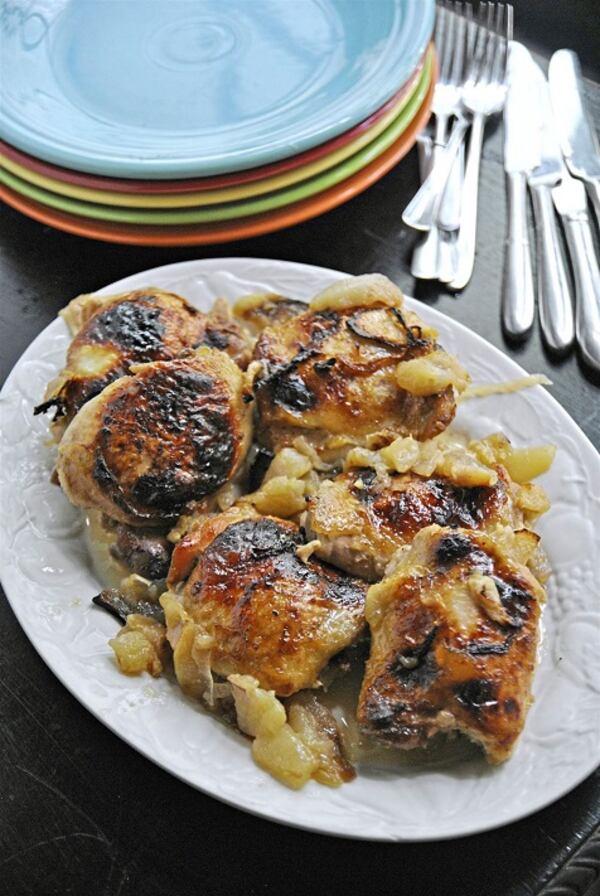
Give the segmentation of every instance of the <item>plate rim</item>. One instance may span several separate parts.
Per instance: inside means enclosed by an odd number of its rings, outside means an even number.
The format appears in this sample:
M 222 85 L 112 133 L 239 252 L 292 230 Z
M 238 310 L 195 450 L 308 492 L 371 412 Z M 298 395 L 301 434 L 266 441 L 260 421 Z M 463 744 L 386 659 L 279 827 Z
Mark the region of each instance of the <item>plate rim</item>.
M 432 84 L 435 70 L 435 56 L 429 53 L 421 73 L 412 88 L 400 102 L 395 114 L 382 130 L 346 157 L 305 178 L 246 197 L 221 199 L 212 202 L 182 207 L 166 207 L 149 208 L 124 205 L 104 204 L 98 200 L 69 196 L 31 182 L 15 174 L 0 163 L 0 182 L 29 199 L 64 213 L 112 224 L 165 227 L 216 224 L 275 211 L 297 202 L 307 200 L 335 187 L 358 174 L 400 141 L 419 113 Z
M 399 59 L 394 60 L 402 73 L 390 88 L 382 72 L 374 83 L 353 107 L 327 121 L 320 120 L 320 124 L 306 131 L 306 121 L 301 127 L 299 121 L 279 142 L 267 147 L 251 146 L 226 156 L 213 150 L 210 156 L 189 153 L 182 158 L 157 157 L 157 152 L 146 150 L 147 157 L 117 150 L 110 155 L 102 148 L 99 138 L 95 138 L 96 149 L 77 149 L 70 144 L 67 138 L 49 137 L 37 132 L 24 120 L 0 117 L 0 138 L 29 154 L 56 165 L 96 175 L 136 178 L 142 180 L 159 178 L 167 180 L 179 178 L 209 176 L 245 170 L 278 161 L 289 155 L 290 144 L 299 153 L 336 137 L 353 127 L 390 99 L 411 76 L 431 38 L 435 13 L 435 0 L 389 0 L 397 18 L 409 16 L 411 48 Z M 351 93 L 351 88 L 345 87 L 344 95 Z
M 247 184 L 284 173 L 314 162 L 331 152 L 335 152 L 372 127 L 414 86 L 422 70 L 430 44 L 426 48 L 413 74 L 388 101 L 356 125 L 334 138 L 305 151 L 269 164 L 223 175 L 216 175 L 211 177 L 162 180 L 144 180 L 132 178 L 120 178 L 87 173 L 59 166 L 35 157 L 0 139 L 0 152 L 18 164 L 45 177 L 84 188 L 113 191 L 126 194 L 145 193 L 158 196 L 170 194 L 218 189 Z
M 429 117 L 434 84 L 432 79 L 425 97 L 413 120 L 396 142 L 380 156 L 354 175 L 323 192 L 280 209 L 231 222 L 218 224 L 190 225 L 186 227 L 153 227 L 149 225 L 119 225 L 96 221 L 60 212 L 28 199 L 0 184 L 0 196 L 7 204 L 33 219 L 78 236 L 127 245 L 166 246 L 213 245 L 261 235 L 299 224 L 333 209 L 358 195 L 390 171 L 413 148 L 417 135 Z
M 137 190 L 129 192 L 107 188 L 87 187 L 41 173 L 31 166 L 17 161 L 4 151 L 5 144 L 0 141 L 0 169 L 5 169 L 19 179 L 46 191 L 67 198 L 84 202 L 130 209 L 168 211 L 238 202 L 298 185 L 337 167 L 371 145 L 378 138 L 399 118 L 417 94 L 424 66 L 431 56 L 427 52 L 417 76 L 410 83 L 410 88 L 385 106 L 386 111 L 375 119 L 370 126 L 359 131 L 349 140 L 329 153 L 324 153 L 318 158 L 285 171 L 254 179 L 248 182 L 219 187 L 207 186 L 199 190 L 186 189 L 179 192 L 145 193 Z
M 259 808 L 243 805 L 226 795 L 213 792 L 207 787 L 191 781 L 163 762 L 142 745 L 134 743 L 118 730 L 117 726 L 104 717 L 66 682 L 42 643 L 36 641 L 29 631 L 27 621 L 22 618 L 18 597 L 13 601 L 3 583 L 7 600 L 29 642 L 51 671 L 73 696 L 105 726 L 144 757 L 186 784 L 232 807 L 272 822 L 323 835 L 374 842 L 432 842 L 476 835 L 514 823 L 539 811 L 560 799 L 580 784 L 597 767 L 597 758 L 593 756 L 593 762 L 578 767 L 578 771 L 568 783 L 550 796 L 543 794 L 537 802 L 522 810 L 518 810 L 512 818 L 481 824 L 474 829 L 464 825 L 456 831 L 422 835 L 370 835 L 366 833 L 328 830 L 275 813 L 267 807 Z M 98 295 L 124 291 L 134 286 L 139 277 L 147 277 L 149 283 L 154 275 L 173 274 L 173 280 L 179 275 L 195 269 L 201 274 L 203 269 L 229 272 L 239 266 L 243 269 L 247 265 L 263 265 L 268 269 L 272 265 L 283 265 L 300 273 L 309 269 L 313 273 L 333 281 L 351 275 L 335 269 L 279 259 L 234 256 L 219 258 L 197 259 L 162 265 L 126 276 L 95 291 Z M 425 305 L 434 325 L 437 318 L 450 322 L 452 328 L 475 338 L 492 357 L 499 356 L 513 368 L 516 376 L 527 373 L 515 360 L 470 328 L 436 309 Z M 561 420 L 577 432 L 577 436 L 597 467 L 600 482 L 600 454 L 591 441 L 552 394 L 544 390 L 544 401 L 550 401 Z M 17 360 L 8 375 L 0 393 L 1 400 L 9 390 L 17 370 L 30 353 L 34 355 L 35 345 L 59 322 L 56 318 L 36 336 Z M 421 310 L 425 303 L 406 295 L 408 304 Z M 0 574 L 4 584 L 4 566 Z

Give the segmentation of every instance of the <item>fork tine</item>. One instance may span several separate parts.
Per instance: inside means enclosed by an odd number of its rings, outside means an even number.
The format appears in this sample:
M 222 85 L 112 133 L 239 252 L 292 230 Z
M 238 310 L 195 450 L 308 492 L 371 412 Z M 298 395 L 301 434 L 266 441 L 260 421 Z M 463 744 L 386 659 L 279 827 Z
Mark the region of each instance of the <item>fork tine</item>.
M 494 66 L 500 44 L 501 25 L 503 14 L 503 4 L 489 2 L 488 7 L 487 22 L 486 26 L 488 30 L 488 40 L 486 50 L 486 55 L 485 68 L 482 77 L 482 83 L 487 84 L 492 83 Z
M 442 10 L 444 22 L 444 36 L 440 58 L 440 81 L 443 83 L 448 83 L 451 68 L 452 58 L 454 47 L 454 21 L 445 2 Z
M 490 32 L 486 25 L 486 19 L 489 15 L 490 4 L 486 3 L 480 3 L 478 10 L 477 19 L 475 27 L 474 44 L 470 70 L 467 79 L 473 82 L 478 82 L 481 78 L 486 55 L 487 47 L 489 42 Z
M 493 25 L 494 33 L 494 53 L 491 67 L 490 80 L 496 83 L 500 80 L 501 69 L 504 52 L 505 40 L 504 34 L 505 24 L 504 19 L 505 3 L 498 3 L 495 18 Z
M 463 75 L 467 26 L 467 19 L 463 16 L 465 3 L 461 2 L 455 4 L 455 8 L 453 14 L 456 20 L 456 33 L 455 50 L 453 56 L 450 78 L 451 83 L 457 85 L 461 83 Z
M 504 48 L 502 72 L 502 82 L 505 83 L 507 76 L 507 70 L 509 50 L 509 45 L 513 38 L 513 5 L 509 2 L 506 6 L 507 15 L 506 22 L 505 39 L 506 37 Z
M 436 7 L 436 14 L 434 39 L 439 71 L 438 76 L 438 82 L 442 82 L 442 63 L 445 51 L 446 31 L 446 17 L 444 0 L 438 0 Z
M 501 4 L 488 2 L 487 4 L 486 21 L 485 28 L 487 33 L 487 37 L 484 58 L 478 79 L 478 83 L 484 86 L 489 85 L 492 81 L 493 68 L 499 43 L 499 38 L 496 29 L 498 18 L 502 15 L 501 8 Z
M 441 3 L 438 3 L 436 7 L 436 15 L 435 24 L 434 41 L 438 56 L 441 62 L 442 49 L 444 37 L 444 9 Z
M 465 8 L 466 30 L 466 63 L 470 64 L 474 54 L 477 27 L 473 17 L 473 7 L 471 3 L 467 3 Z
M 502 4 L 501 13 L 497 16 L 496 27 L 497 32 L 496 43 L 496 49 L 492 72 L 492 79 L 496 84 L 504 83 L 506 76 L 506 70 L 508 50 L 508 43 L 512 36 L 512 7 L 508 4 Z

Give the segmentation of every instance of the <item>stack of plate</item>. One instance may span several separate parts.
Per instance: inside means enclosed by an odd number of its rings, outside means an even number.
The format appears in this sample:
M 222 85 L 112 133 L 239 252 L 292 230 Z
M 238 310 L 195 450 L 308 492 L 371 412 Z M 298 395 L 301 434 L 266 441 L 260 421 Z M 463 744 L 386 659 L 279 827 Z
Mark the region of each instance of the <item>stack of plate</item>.
M 430 41 L 434 17 L 434 0 L 137 0 L 34 0 L 24 5 L 10 4 L 2 11 L 0 97 L 0 197 L 29 216 L 66 231 L 113 242 L 161 245 L 216 243 L 265 233 L 311 218 L 351 198 L 384 175 L 409 150 L 428 117 L 436 66 Z

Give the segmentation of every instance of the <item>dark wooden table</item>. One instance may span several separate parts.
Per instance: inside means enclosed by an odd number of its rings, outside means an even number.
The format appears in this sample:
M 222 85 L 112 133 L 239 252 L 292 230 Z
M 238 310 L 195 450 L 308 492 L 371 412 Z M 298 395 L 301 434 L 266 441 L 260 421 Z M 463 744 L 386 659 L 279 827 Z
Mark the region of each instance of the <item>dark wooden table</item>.
M 320 893 L 473 896 L 569 896 L 600 893 L 600 770 L 552 806 L 516 824 L 483 835 L 435 844 L 372 844 L 334 839 L 281 827 L 231 809 L 177 781 L 129 748 L 84 710 L 48 670 L 25 637 L 4 598 L 0 612 L 0 893 L 67 896 L 175 896 L 223 894 Z M 408 292 L 452 315 L 516 357 L 528 370 L 547 373 L 554 382 L 553 393 L 600 449 L 600 383 L 572 356 L 559 362 L 546 356 L 537 329 L 525 347 L 508 346 L 501 335 L 498 312 L 502 270 L 505 212 L 501 135 L 499 128 L 486 141 L 482 170 L 480 234 L 476 269 L 469 287 L 456 299 L 434 286 L 416 287 L 408 271 L 414 236 L 401 225 L 400 213 L 417 182 L 415 153 L 375 186 L 345 206 L 314 221 L 271 236 L 212 248 L 177 250 L 120 247 L 60 234 L 2 206 L 0 217 L 0 376 L 2 380 L 30 341 L 74 294 L 93 290 L 133 272 L 184 259 L 214 256 L 259 256 L 301 261 L 357 273 L 381 270 Z M 596 0 L 515 1 L 517 36 L 547 57 L 559 45 L 579 50 L 587 76 L 599 82 L 600 19 Z M 596 122 L 600 125 L 600 86 L 588 85 Z

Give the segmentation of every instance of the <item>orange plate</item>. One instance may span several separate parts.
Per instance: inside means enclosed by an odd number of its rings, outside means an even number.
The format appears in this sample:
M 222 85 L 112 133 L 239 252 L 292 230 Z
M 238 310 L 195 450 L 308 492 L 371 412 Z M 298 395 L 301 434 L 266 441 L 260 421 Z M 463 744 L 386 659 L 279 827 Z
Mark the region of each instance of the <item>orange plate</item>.
M 366 189 L 386 174 L 414 145 L 417 135 L 428 120 L 435 82 L 434 76 L 423 102 L 412 122 L 395 143 L 379 157 L 353 176 L 315 196 L 278 210 L 223 224 L 167 227 L 111 224 L 60 212 L 26 198 L 4 186 L 0 186 L 0 198 L 16 209 L 34 219 L 69 233 L 109 242 L 135 245 L 162 246 L 202 245 L 228 242 L 264 234 L 297 224 L 323 213 L 347 201 Z

